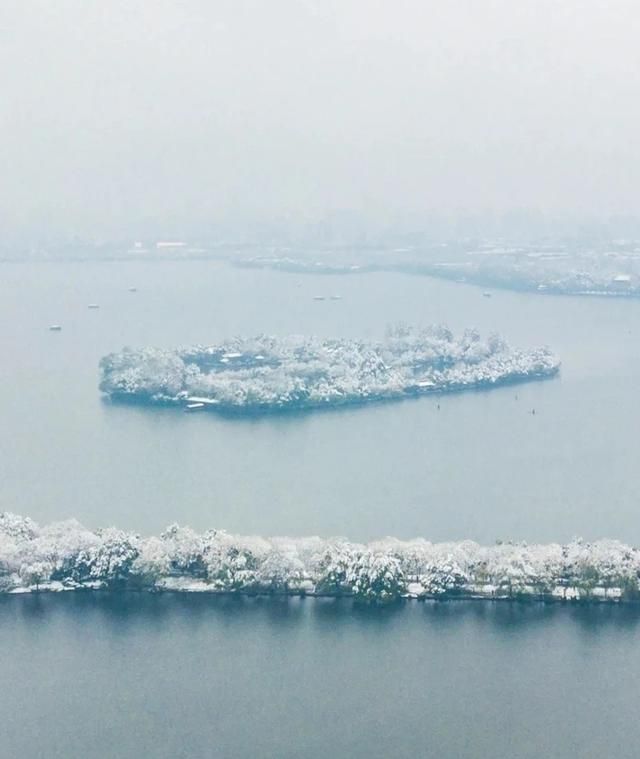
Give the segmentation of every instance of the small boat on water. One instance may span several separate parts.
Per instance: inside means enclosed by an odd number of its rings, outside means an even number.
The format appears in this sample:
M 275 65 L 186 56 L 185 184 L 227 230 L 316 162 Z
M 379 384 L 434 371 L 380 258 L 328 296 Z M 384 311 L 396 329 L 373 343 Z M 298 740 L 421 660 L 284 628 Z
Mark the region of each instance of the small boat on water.
M 487 298 L 491 298 L 492 297 L 492 293 L 488 291 L 484 291 L 486 292 L 483 292 L 483 297 Z
M 330 296 L 330 299 L 334 301 L 337 301 L 342 299 L 342 296 L 340 295 L 334 295 Z
M 193 403 L 188 403 L 185 408 L 185 411 L 191 412 L 199 410 L 205 408 L 206 403 L 199 402 L 195 402 Z
M 206 397 L 194 396 L 190 396 L 185 399 L 186 403 L 186 408 L 191 410 L 196 409 L 207 406 L 214 406 L 219 405 L 219 400 Z
M 61 331 L 62 329 L 61 325 L 55 324 L 49 326 L 49 330 L 52 331 Z
M 318 301 L 323 301 L 327 298 L 325 296 L 319 295 L 315 295 L 317 296 L 313 296 L 313 300 Z
M 130 292 L 137 292 L 137 287 L 129 287 L 128 290 Z
M 92 303 L 88 304 L 88 309 L 99 309 L 99 305 L 95 303 Z

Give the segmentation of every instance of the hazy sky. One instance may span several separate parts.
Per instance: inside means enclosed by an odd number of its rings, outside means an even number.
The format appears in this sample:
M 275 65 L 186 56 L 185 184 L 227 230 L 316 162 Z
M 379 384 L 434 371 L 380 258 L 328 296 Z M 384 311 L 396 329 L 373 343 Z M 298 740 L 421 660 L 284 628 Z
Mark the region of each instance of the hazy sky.
M 524 206 L 558 214 L 640 214 L 640 4 L 635 0 L 439 0 L 193 0 L 184 2 L 104 0 L 0 0 L 0 223 L 6 234 L 45 228 L 58 232 L 120 236 L 169 223 L 186 230 L 228 219 L 316 218 L 337 209 L 351 209 L 371 218 L 469 210 L 501 212 Z

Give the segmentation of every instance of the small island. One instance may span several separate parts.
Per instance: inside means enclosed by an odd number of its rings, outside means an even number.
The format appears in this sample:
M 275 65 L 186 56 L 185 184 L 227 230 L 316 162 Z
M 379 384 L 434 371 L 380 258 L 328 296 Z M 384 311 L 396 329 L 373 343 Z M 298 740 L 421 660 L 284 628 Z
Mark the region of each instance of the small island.
M 219 529 L 202 533 L 173 524 L 158 536 L 145 537 L 113 528 L 89 530 L 74 520 L 41 526 L 29 518 L 6 512 L 0 514 L 0 593 L 56 592 L 90 590 L 168 592 L 200 592 L 243 595 L 343 597 L 370 604 L 385 604 L 407 599 L 452 600 L 456 599 L 564 602 L 616 602 L 640 600 L 640 550 L 615 540 L 588 542 L 576 539 L 566 544 L 499 543 L 485 547 L 471 541 L 432 543 L 422 538 L 404 541 L 388 538 L 366 544 L 352 542 L 344 538 L 268 538 L 232 535 Z
M 483 339 L 476 330 L 468 330 L 457 337 L 444 325 L 421 329 L 399 326 L 388 330 L 384 340 L 377 342 L 349 339 L 325 340 L 308 336 L 235 338 L 214 346 L 198 346 L 169 350 L 152 348 L 128 349 L 105 356 L 100 363 L 100 390 L 113 400 L 150 404 L 179 405 L 186 409 L 243 413 L 326 408 L 376 401 L 395 400 L 429 393 L 488 388 L 506 384 L 553 377 L 559 370 L 559 362 L 547 348 L 513 349 L 496 334 Z

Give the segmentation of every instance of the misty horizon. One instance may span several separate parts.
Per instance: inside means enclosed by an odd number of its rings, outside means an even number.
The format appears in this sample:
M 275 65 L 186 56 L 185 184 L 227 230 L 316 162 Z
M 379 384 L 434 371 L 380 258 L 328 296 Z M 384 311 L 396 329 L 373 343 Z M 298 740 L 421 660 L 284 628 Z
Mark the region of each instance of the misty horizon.
M 73 0 L 8 2 L 0 10 L 0 65 L 3 93 L 0 130 L 5 157 L 0 194 L 0 217 L 5 245 L 73 239 L 118 239 L 171 236 L 216 239 L 362 241 L 393 239 L 406 235 L 446 238 L 465 236 L 569 234 L 583 229 L 615 236 L 639 234 L 636 186 L 640 155 L 635 136 L 639 122 L 637 30 L 640 14 L 634 3 L 566 2 L 417 3 L 279 1 L 266 4 L 256 2 L 91 4 Z

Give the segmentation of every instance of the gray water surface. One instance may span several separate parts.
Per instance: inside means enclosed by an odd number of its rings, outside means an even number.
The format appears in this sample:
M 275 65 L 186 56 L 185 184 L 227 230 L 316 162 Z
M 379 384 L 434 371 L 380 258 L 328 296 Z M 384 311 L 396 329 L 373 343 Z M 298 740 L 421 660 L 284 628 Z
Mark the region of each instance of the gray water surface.
M 166 596 L 69 594 L 61 597 L 0 597 L 0 744 L 3 756 L 24 759 L 193 759 L 257 757 L 321 759 L 325 757 L 380 758 L 486 759 L 490 757 L 568 759 L 635 758 L 640 735 L 637 708 L 640 656 L 640 615 L 636 607 L 571 608 L 463 603 L 406 605 L 398 609 L 358 610 L 343 602 L 313 600 L 269 601 Z

